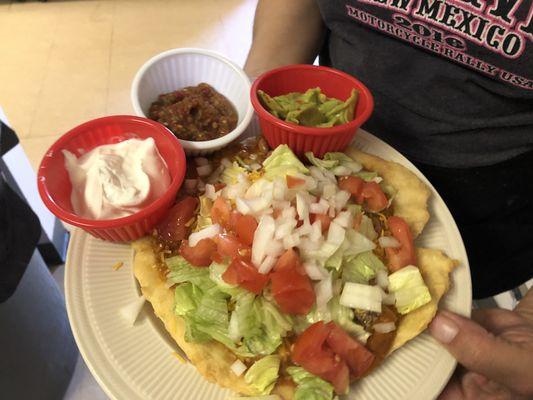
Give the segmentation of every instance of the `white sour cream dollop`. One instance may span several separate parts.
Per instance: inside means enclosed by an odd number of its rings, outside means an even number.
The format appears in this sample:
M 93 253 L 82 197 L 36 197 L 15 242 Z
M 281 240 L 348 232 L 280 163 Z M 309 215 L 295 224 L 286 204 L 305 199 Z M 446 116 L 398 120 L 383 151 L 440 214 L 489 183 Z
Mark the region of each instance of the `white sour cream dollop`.
M 81 217 L 101 220 L 118 218 L 133 214 L 163 195 L 170 185 L 171 181 L 167 166 L 160 154 L 152 138 L 142 139 L 131 139 L 115 144 L 99 146 L 78 158 L 69 151 L 63 150 L 65 158 L 65 166 L 68 172 L 72 185 L 71 202 L 75 213 Z

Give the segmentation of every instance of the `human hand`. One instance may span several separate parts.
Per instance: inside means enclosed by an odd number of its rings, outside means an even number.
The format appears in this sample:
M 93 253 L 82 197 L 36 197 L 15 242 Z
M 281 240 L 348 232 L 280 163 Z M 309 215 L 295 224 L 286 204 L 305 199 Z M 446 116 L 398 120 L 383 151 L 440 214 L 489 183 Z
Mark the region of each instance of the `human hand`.
M 489 309 L 473 310 L 472 321 L 448 311 L 443 311 L 439 313 L 429 327 L 430 332 L 457 360 L 461 365 L 439 397 L 438 400 L 484 400 L 533 399 L 533 289 L 531 289 L 513 311 L 498 309 Z

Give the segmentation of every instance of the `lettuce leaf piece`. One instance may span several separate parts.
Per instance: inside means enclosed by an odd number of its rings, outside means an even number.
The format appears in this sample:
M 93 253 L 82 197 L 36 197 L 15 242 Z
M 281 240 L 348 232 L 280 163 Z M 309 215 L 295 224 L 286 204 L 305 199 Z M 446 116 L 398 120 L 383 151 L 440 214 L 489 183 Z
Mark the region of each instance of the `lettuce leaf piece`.
M 409 265 L 389 275 L 389 291 L 395 294 L 396 308 L 400 314 L 406 314 L 430 302 L 431 300 L 431 295 L 422 277 L 419 269 L 415 266 Z
M 239 174 L 246 173 L 246 169 L 238 165 L 238 163 L 234 161 L 231 166 L 225 168 L 222 173 L 220 177 L 220 180 L 227 185 L 229 185 L 236 184 L 238 181 Z
M 190 282 L 184 282 L 184 283 L 177 285 L 175 289 L 175 303 L 174 312 L 179 316 L 183 316 L 192 311 L 196 310 L 199 302 L 203 294 L 201 290 L 195 285 Z
M 334 387 L 328 382 L 310 373 L 301 367 L 292 366 L 287 368 L 287 372 L 297 386 L 293 399 L 296 400 L 332 400 L 334 395 Z
M 232 297 L 236 297 L 244 293 L 249 293 L 247 290 L 242 288 L 237 285 L 232 285 L 227 283 L 223 280 L 222 276 L 228 267 L 228 264 L 221 264 L 214 262 L 209 266 L 209 275 L 210 279 L 214 282 L 220 291 L 225 293 Z
M 371 251 L 366 251 L 355 256 L 346 258 L 343 265 L 342 276 L 344 281 L 367 284 L 371 279 L 375 278 L 377 271 L 381 269 L 385 269 L 385 267 L 381 260 Z
M 272 180 L 278 177 L 285 178 L 286 175 L 301 173 L 307 174 L 309 171 L 303 164 L 294 154 L 287 145 L 283 144 L 278 146 L 263 163 L 263 167 L 265 172 L 264 177 L 270 180 Z
M 170 271 L 167 276 L 168 279 L 175 283 L 179 284 L 185 282 L 190 282 L 194 284 L 204 291 L 215 286 L 215 284 L 209 277 L 209 269 L 205 268 L 199 268 L 193 266 L 181 256 L 174 256 L 165 260 L 165 262 Z
M 195 232 L 200 230 L 212 224 L 212 220 L 210 214 L 213 202 L 204 195 L 199 197 L 200 209 L 196 221 L 194 228 Z
M 371 181 L 378 176 L 377 172 L 373 171 L 361 171 L 356 174 L 356 175 L 362 179 L 367 182 Z
M 331 169 L 339 165 L 339 161 L 334 159 L 328 160 L 318 159 L 320 158 L 315 157 L 313 153 L 311 152 L 306 152 L 305 155 L 311 164 L 312 164 L 320 168 L 327 169 Z
M 250 385 L 262 395 L 266 395 L 271 392 L 277 380 L 279 372 L 280 362 L 280 357 L 276 355 L 270 355 L 264 357 L 257 361 L 249 368 L 244 377 L 246 383 Z

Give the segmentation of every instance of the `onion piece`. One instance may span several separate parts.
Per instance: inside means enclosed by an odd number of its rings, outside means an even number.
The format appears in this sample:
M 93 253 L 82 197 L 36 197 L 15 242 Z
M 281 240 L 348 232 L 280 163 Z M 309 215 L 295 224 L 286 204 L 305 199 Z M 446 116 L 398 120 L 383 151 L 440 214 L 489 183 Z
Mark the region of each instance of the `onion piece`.
M 291 206 L 292 207 L 287 208 L 282 211 L 281 216 L 282 219 L 287 220 L 292 219 L 290 220 L 295 220 L 296 216 L 296 210 L 295 208 Z
M 376 279 L 378 286 L 379 286 L 383 289 L 385 289 L 388 287 L 389 283 L 387 271 L 383 269 L 379 269 L 376 273 Z
M 382 303 L 383 303 L 387 305 L 395 305 L 396 300 L 395 295 L 393 292 L 389 293 L 386 293 L 382 288 L 381 292 L 382 298 Z
M 329 227 L 326 241 L 332 244 L 336 245 L 340 245 L 344 241 L 345 235 L 346 232 L 344 228 L 339 225 L 334 221 L 332 221 Z
M 284 248 L 283 244 L 281 240 L 271 240 L 273 241 L 269 242 L 266 248 L 266 255 L 269 256 L 276 258 L 280 256 L 283 252 Z
M 292 233 L 296 225 L 296 221 L 294 220 L 290 220 L 284 223 L 283 223 L 276 227 L 276 229 L 274 237 L 279 240 L 284 238 Z M 283 219 L 280 220 L 283 221 Z
M 379 245 L 383 248 L 399 248 L 401 245 L 399 241 L 395 238 L 391 236 L 383 236 L 378 239 Z
M 384 322 L 382 323 L 377 323 L 373 325 L 373 328 L 375 332 L 380 333 L 388 333 L 393 331 L 397 329 L 394 322 Z
M 343 211 L 338 214 L 334 220 L 335 223 L 344 228 L 347 228 L 352 226 L 353 220 L 352 214 L 348 211 Z
M 212 169 L 211 165 L 207 164 L 208 165 L 203 165 L 196 168 L 196 170 L 199 176 L 201 177 L 205 177 L 211 174 L 212 170 Z
M 216 199 L 220 193 L 221 192 L 216 192 L 215 189 L 214 185 L 210 184 L 206 184 L 205 187 L 205 196 L 211 200 L 216 200 Z
M 273 183 L 273 188 L 272 192 L 274 200 L 285 200 L 288 188 L 287 189 L 286 181 L 283 179 L 275 179 Z
M 335 167 L 332 172 L 336 175 L 339 176 L 346 176 L 351 175 L 352 171 L 351 169 L 345 166 L 340 165 L 340 166 Z
M 335 208 L 337 212 L 341 211 L 344 208 L 351 196 L 351 194 L 345 191 L 341 190 L 337 192 L 334 198 L 335 200 Z
M 298 217 L 301 220 L 307 220 L 309 217 L 309 204 L 302 194 L 301 193 L 297 193 L 296 198 L 296 206 Z
M 324 185 L 322 194 L 323 198 L 328 199 L 332 198 L 337 192 L 337 187 L 336 185 L 332 183 L 329 183 Z
M 293 234 L 288 235 L 283 238 L 283 244 L 285 248 L 286 249 L 290 249 L 290 248 L 298 246 L 300 243 L 300 238 L 297 234 L 293 233 Z
M 309 212 L 315 214 L 326 214 L 328 210 L 329 206 L 328 204 L 324 204 L 320 202 L 316 203 L 313 203 L 309 205 Z
M 300 227 L 295 230 L 295 234 L 296 233 L 300 236 L 304 236 L 310 234 L 313 230 L 311 224 L 310 225 L 308 218 Z
M 327 310 L 327 304 L 332 297 L 333 297 L 332 278 L 330 274 L 326 273 L 327 277 L 319 282 L 314 286 L 316 297 L 316 304 L 317 310 Z
M 311 226 L 312 229 L 309 235 L 309 239 L 314 242 L 318 241 L 321 237 L 322 235 L 321 222 L 320 220 L 316 220 Z
M 143 307 L 146 300 L 144 296 L 141 296 L 130 303 L 123 307 L 119 311 L 120 315 L 127 321 L 130 326 L 134 326 L 135 322 L 137 319 Z
M 255 231 L 252 247 L 252 261 L 256 267 L 260 266 L 266 254 L 266 248 L 268 244 L 272 239 L 276 228 L 274 219 L 269 215 L 263 215 L 260 220 L 257 228 Z
M 279 209 L 283 210 L 288 208 L 292 205 L 291 204 L 289 201 L 281 200 L 274 200 L 272 203 L 272 207 L 275 209 Z
M 236 207 L 239 212 L 244 215 L 247 215 L 251 213 L 251 210 L 246 201 L 239 197 L 238 196 L 235 200 L 236 204 Z
M 272 256 L 268 255 L 264 258 L 264 259 L 262 263 L 260 265 L 258 269 L 258 272 L 262 274 L 266 274 L 270 272 L 270 271 L 274 266 L 276 262 L 276 258 Z
M 246 371 L 247 367 L 243 362 L 238 359 L 231 365 L 230 369 L 236 376 L 240 376 Z
M 326 269 L 318 265 L 316 262 L 312 261 L 308 261 L 302 264 L 306 272 L 310 279 L 315 280 L 322 280 L 328 277 L 329 275 Z
M 215 224 L 208 226 L 200 231 L 191 233 L 189 237 L 189 246 L 194 247 L 201 240 L 214 237 L 222 232 L 222 228 L 218 224 Z

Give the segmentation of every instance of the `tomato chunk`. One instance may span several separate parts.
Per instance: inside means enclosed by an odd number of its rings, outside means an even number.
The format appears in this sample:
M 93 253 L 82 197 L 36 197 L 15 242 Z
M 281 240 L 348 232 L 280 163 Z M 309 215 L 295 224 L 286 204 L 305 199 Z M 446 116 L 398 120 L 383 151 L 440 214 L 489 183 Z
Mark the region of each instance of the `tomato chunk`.
M 233 234 L 229 233 L 221 234 L 216 238 L 217 250 L 219 255 L 224 259 L 224 257 L 228 257 L 232 260 L 239 257 L 249 259 L 251 255 L 251 249 L 240 241 Z
M 284 254 L 278 259 L 274 267 L 274 271 L 285 271 L 294 269 L 301 274 L 304 275 L 306 274 L 305 270 L 302 265 L 299 257 L 297 252 L 291 248 L 286 250 Z
M 305 184 L 305 180 L 301 178 L 290 176 L 292 175 L 286 175 L 286 179 L 287 187 L 290 189 L 301 186 Z
M 307 275 L 303 275 L 295 268 L 285 269 L 271 273 L 272 289 L 272 295 L 282 311 L 288 314 L 304 315 L 308 313 L 312 307 L 315 301 L 315 294 L 310 280 Z
M 345 177 L 341 177 L 338 182 L 339 188 L 344 191 L 348 192 L 357 199 L 360 196 L 365 182 L 362 178 L 354 176 L 347 176 Z
M 212 261 L 212 255 L 217 251 L 217 246 L 213 240 L 207 238 L 201 240 L 193 247 L 189 246 L 188 241 L 183 241 L 180 247 L 179 252 L 180 255 L 193 265 L 199 267 L 206 267 L 210 265 Z
M 228 203 L 222 197 L 218 197 L 213 204 L 211 211 L 211 217 L 214 224 L 218 224 L 225 228 L 230 229 L 230 223 L 231 209 Z
M 330 332 L 327 339 L 327 343 L 334 353 L 338 355 L 346 362 L 350 369 L 351 373 L 354 378 L 359 378 L 367 372 L 373 363 L 375 356 L 359 342 L 354 339 L 335 323 L 331 322 L 327 324 L 330 328 Z
M 256 294 L 260 294 L 268 282 L 270 275 L 260 274 L 250 261 L 235 257 L 222 276 L 223 280 L 229 284 L 238 285 Z
M 235 221 L 234 229 L 237 236 L 243 243 L 249 246 L 253 244 L 254 235 L 257 228 L 258 224 L 256 220 L 253 216 L 249 215 L 243 215 L 239 213 L 238 214 Z
M 388 223 L 389 229 L 394 237 L 399 241 L 401 246 L 398 248 L 385 248 L 386 255 L 388 260 L 388 267 L 391 273 L 408 265 L 416 265 L 416 257 L 414 243 L 412 234 L 408 225 L 402 218 L 395 216 L 388 217 Z
M 331 332 L 331 327 L 320 320 L 306 329 L 297 339 L 294 345 L 291 357 L 293 362 L 300 365 L 308 371 L 332 383 L 337 394 L 342 394 L 346 393 L 349 383 L 349 371 L 346 363 L 342 360 L 335 357 L 335 353 L 330 349 L 326 342 Z
M 373 212 L 379 212 L 388 207 L 388 200 L 381 188 L 376 182 L 365 182 L 358 203 L 362 204 L 365 200 L 366 202 L 367 209 Z
M 311 214 L 310 217 L 310 222 L 313 223 L 316 221 L 320 221 L 322 233 L 326 232 L 329 228 L 332 218 L 325 214 Z
M 180 242 L 188 236 L 190 229 L 190 222 L 195 216 L 195 211 L 198 205 L 198 199 L 195 197 L 187 196 L 174 205 L 163 220 L 156 226 L 157 236 L 158 240 L 164 244 L 171 247 L 175 247 L 179 246 Z

